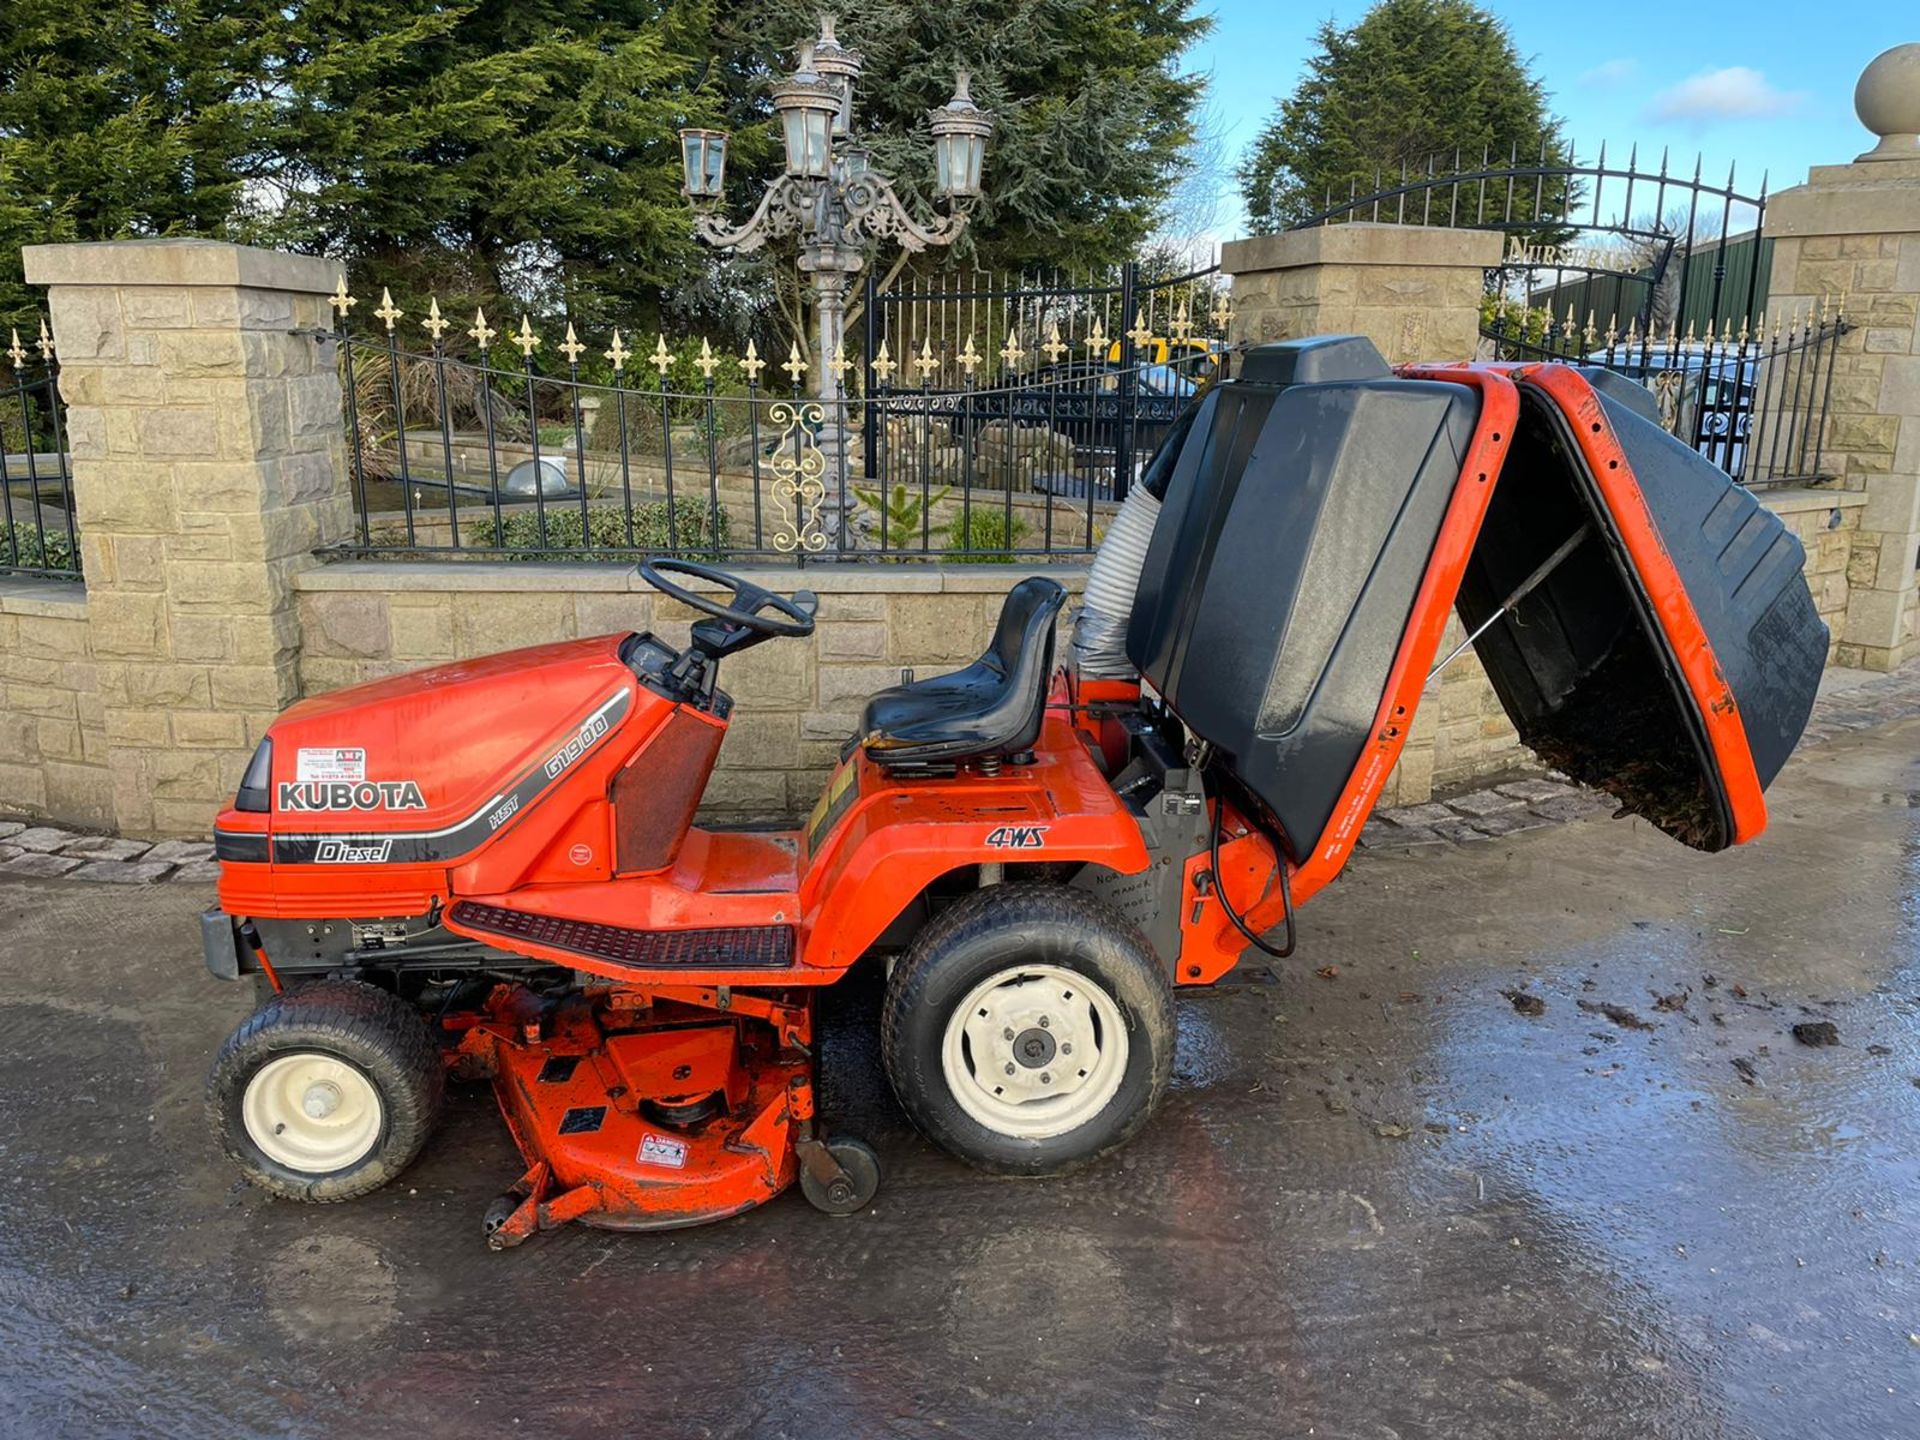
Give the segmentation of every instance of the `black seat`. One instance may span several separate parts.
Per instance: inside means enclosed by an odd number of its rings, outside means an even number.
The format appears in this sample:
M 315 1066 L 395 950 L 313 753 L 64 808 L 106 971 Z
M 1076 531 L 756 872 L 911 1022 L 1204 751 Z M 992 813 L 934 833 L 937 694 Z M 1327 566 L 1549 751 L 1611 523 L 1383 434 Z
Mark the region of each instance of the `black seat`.
M 974 757 L 1015 755 L 1031 749 L 1039 736 L 1052 664 L 1057 617 L 1068 596 L 1056 581 L 1032 576 L 1013 587 L 1005 600 L 990 649 L 977 661 L 956 672 L 881 690 L 869 699 L 860 728 L 861 742 L 874 760 L 886 767 L 943 766 Z

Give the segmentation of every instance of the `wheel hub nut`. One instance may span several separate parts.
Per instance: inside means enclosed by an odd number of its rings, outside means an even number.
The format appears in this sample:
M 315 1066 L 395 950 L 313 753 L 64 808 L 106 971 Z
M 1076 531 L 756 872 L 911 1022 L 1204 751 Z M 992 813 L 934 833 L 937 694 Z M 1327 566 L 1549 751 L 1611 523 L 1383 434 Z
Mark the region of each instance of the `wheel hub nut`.
M 1021 1032 L 1013 1042 L 1013 1054 L 1019 1064 L 1030 1069 L 1039 1069 L 1053 1061 L 1057 1046 L 1055 1039 L 1046 1029 L 1034 1027 Z
M 308 1086 L 302 1098 L 302 1111 L 311 1119 L 323 1119 L 329 1116 L 338 1108 L 342 1098 L 339 1088 L 331 1082 L 321 1081 Z

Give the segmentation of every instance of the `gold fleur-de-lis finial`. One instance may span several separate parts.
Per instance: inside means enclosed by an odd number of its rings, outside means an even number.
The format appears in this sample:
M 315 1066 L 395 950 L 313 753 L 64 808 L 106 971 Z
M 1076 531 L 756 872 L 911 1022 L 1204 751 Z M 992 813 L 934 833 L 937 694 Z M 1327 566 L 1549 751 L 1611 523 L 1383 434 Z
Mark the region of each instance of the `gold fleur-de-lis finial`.
M 444 332 L 451 324 L 443 318 L 439 310 L 436 297 L 430 297 L 430 308 L 427 318 L 422 321 L 422 327 L 430 333 L 435 344 L 439 344 Z
M 1190 333 L 1192 328 L 1189 305 L 1183 301 L 1170 323 L 1170 331 L 1175 341 L 1184 342 Z
M 523 312 L 522 324 L 518 333 L 514 336 L 513 343 L 521 349 L 525 359 L 530 361 L 534 352 L 541 343 L 539 337 L 534 333 L 530 324 L 530 317 Z
M 1609 350 L 1613 349 L 1618 338 L 1617 323 L 1617 311 L 1610 314 L 1609 323 L 1605 335 L 1606 344 Z
M 1098 358 L 1100 354 L 1107 346 L 1108 341 L 1100 317 L 1096 316 L 1084 343 L 1089 352 L 1090 358 Z
M 388 334 L 392 333 L 396 323 L 405 314 L 393 301 L 388 288 L 382 287 L 382 304 L 373 314 L 382 319 Z
M 806 359 L 799 353 L 797 342 L 790 342 L 790 358 L 780 366 L 790 377 L 794 385 L 798 386 L 802 381 L 809 367 Z
M 627 360 L 632 353 L 622 342 L 619 332 L 616 327 L 612 333 L 612 341 L 608 350 L 604 352 L 604 356 L 611 364 L 616 376 L 622 371 Z
M 1017 369 L 1026 352 L 1020 347 L 1017 331 L 1009 330 L 1004 343 L 998 352 L 1008 370 Z
M 49 331 L 46 319 L 42 316 L 39 321 L 39 336 L 36 346 L 40 353 L 43 363 L 49 363 L 53 360 L 55 352 L 55 345 Z
M 976 350 L 973 335 L 968 335 L 965 343 L 957 358 L 967 377 L 971 379 L 982 358 Z
M 897 366 L 890 354 L 887 340 L 882 339 L 870 367 L 883 385 L 889 384 Z
M 1149 345 L 1154 338 L 1154 333 L 1146 318 L 1144 308 L 1136 311 L 1133 328 L 1126 332 L 1128 338 L 1138 347 L 1144 348 Z
M 353 306 L 359 303 L 358 298 L 349 294 L 344 274 L 338 278 L 335 291 L 328 298 L 328 303 L 335 311 L 339 319 L 344 322 L 348 318 L 348 313 Z
M 574 327 L 569 320 L 566 329 L 565 338 L 557 348 L 566 355 L 570 367 L 577 368 L 579 356 L 589 348 L 578 340 Z
M 474 340 L 480 349 L 484 353 L 498 332 L 488 325 L 483 308 L 476 307 L 475 325 L 465 332 Z
M 922 385 L 926 384 L 929 378 L 939 367 L 939 362 L 934 356 L 931 349 L 930 336 L 923 338 L 923 342 L 919 355 L 911 362 L 918 372 Z
M 1594 348 L 1597 340 L 1596 321 L 1596 312 L 1590 308 L 1583 335 L 1585 347 L 1590 350 Z
M 1061 355 L 1070 348 L 1062 339 L 1057 321 L 1050 326 L 1048 338 L 1041 348 L 1047 353 L 1050 361 L 1057 364 Z
M 675 358 L 666 346 L 663 333 L 657 332 L 656 346 L 649 359 L 656 369 L 663 382 Z
M 759 356 L 754 341 L 749 339 L 742 366 L 750 385 L 757 384 L 761 371 L 767 363 Z
M 1209 315 L 1215 325 L 1222 333 L 1226 333 L 1236 313 L 1229 297 L 1223 294 L 1219 298 Z
M 6 354 L 16 370 L 24 365 L 28 357 L 27 353 L 22 345 L 16 327 L 11 334 L 11 345 Z
M 706 381 L 711 381 L 720 362 L 711 349 L 709 341 L 703 337 L 700 352 L 694 363 Z
M 845 374 L 851 367 L 851 363 L 846 357 L 843 340 L 837 340 L 828 367 L 837 384 L 843 380 Z

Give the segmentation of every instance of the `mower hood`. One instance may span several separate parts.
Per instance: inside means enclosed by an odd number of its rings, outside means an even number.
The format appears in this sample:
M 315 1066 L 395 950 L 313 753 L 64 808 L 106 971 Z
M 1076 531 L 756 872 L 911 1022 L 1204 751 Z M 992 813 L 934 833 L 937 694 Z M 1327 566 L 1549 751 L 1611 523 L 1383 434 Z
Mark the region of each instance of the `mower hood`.
M 1222 763 L 1233 788 L 1301 864 L 1323 841 L 1343 852 L 1403 743 L 1449 607 L 1457 607 L 1488 675 L 1522 741 L 1552 766 L 1607 792 L 1687 845 L 1710 851 L 1751 838 L 1765 825 L 1762 791 L 1799 740 L 1827 653 L 1827 634 L 1805 585 L 1801 544 L 1743 488 L 1655 423 L 1649 396 L 1628 381 L 1562 366 L 1389 368 L 1364 338 L 1323 337 L 1251 350 L 1238 380 L 1215 385 L 1178 438 L 1179 454 L 1155 459 L 1165 492 L 1128 628 L 1128 658 Z

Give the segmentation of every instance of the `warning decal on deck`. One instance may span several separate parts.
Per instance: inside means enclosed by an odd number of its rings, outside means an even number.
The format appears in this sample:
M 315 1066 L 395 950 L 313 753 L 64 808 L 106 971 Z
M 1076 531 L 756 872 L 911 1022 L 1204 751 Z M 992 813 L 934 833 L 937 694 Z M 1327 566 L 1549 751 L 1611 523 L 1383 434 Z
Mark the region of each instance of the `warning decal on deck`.
M 651 1133 L 645 1133 L 637 1157 L 638 1163 L 656 1165 L 671 1168 L 684 1168 L 687 1156 L 687 1146 L 684 1142 Z

